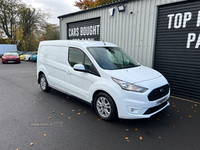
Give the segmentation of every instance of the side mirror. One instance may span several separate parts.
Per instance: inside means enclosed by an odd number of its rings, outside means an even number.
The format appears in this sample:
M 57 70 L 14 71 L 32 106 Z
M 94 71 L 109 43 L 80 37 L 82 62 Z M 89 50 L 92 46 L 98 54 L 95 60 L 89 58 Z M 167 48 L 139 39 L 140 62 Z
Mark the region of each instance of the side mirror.
M 84 65 L 80 64 L 76 64 L 75 66 L 74 64 L 74 68 L 73 66 L 74 70 L 79 71 L 83 71 L 84 73 L 85 69 Z

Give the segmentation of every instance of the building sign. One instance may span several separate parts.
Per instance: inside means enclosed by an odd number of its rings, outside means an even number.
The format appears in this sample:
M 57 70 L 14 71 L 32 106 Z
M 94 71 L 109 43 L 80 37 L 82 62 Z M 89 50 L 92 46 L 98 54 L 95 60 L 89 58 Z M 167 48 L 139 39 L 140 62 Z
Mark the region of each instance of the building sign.
M 184 28 L 189 31 L 190 31 L 192 28 L 194 32 L 196 30 L 194 29 L 195 27 L 197 32 L 198 31 L 200 26 L 200 11 L 195 11 L 197 12 L 188 12 L 172 14 L 167 15 L 168 19 L 168 29 L 175 29 L 180 30 L 178 29 Z M 184 37 L 188 40 L 187 41 L 185 44 L 186 46 L 184 47 L 189 48 L 193 48 L 198 49 L 200 46 L 200 33 L 188 32 L 187 37 Z M 193 43 L 193 47 L 191 47 L 192 45 Z M 189 25 L 190 23 L 190 27 Z
M 70 23 L 67 24 L 67 39 L 70 40 L 85 40 L 100 41 L 100 18 L 97 18 L 93 19 L 86 20 Z

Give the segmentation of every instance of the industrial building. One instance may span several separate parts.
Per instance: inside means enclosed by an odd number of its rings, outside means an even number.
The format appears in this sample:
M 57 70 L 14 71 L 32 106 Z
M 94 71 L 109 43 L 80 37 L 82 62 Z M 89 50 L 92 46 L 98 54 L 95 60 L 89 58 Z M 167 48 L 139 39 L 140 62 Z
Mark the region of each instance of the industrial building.
M 119 46 L 134 58 L 141 64 L 155 69 L 162 73 L 166 77 L 170 84 L 171 88 L 171 95 L 173 96 L 200 102 L 200 32 L 200 0 L 135 0 L 119 0 L 119 1 L 107 4 L 101 6 L 64 15 L 58 17 L 60 20 L 60 39 L 65 40 L 95 40 L 111 42 Z

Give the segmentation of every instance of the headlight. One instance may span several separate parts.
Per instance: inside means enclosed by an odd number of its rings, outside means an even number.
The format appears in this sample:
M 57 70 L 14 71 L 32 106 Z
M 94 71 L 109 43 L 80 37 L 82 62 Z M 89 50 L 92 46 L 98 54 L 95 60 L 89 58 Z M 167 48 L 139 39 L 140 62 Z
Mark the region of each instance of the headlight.
M 6 57 L 2 56 L 3 59 L 6 59 Z
M 143 93 L 148 90 L 147 88 L 132 84 L 118 79 L 114 78 L 112 78 L 114 82 L 115 81 L 118 85 L 119 84 L 122 89 L 130 91 L 138 92 Z
M 18 56 L 17 56 L 16 59 L 20 57 Z

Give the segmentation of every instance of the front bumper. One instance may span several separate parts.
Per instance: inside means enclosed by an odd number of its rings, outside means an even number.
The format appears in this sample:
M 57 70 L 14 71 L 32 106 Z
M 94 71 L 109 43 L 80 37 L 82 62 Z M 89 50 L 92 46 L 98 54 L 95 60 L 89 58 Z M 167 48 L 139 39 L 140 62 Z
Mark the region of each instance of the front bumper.
M 2 59 L 2 63 L 20 63 L 20 59 Z
M 124 119 L 136 119 L 149 118 L 153 115 L 161 111 L 166 108 L 166 107 L 170 105 L 170 102 L 169 104 L 168 100 L 170 96 L 170 91 L 168 94 L 161 98 L 157 100 L 153 101 L 146 101 L 144 102 L 136 100 L 130 99 L 125 99 L 121 101 L 121 104 L 120 109 L 118 106 L 118 114 L 119 118 Z
M 118 117 L 124 119 L 137 119 L 148 118 L 166 108 L 166 107 L 170 105 L 168 101 L 168 100 L 170 96 L 170 88 L 168 83 L 166 79 L 162 76 L 158 78 L 138 83 L 138 85 L 143 87 L 147 87 L 148 89 L 146 92 L 142 93 L 129 91 L 121 90 L 118 89 L 118 91 L 113 97 L 116 103 L 118 111 Z

